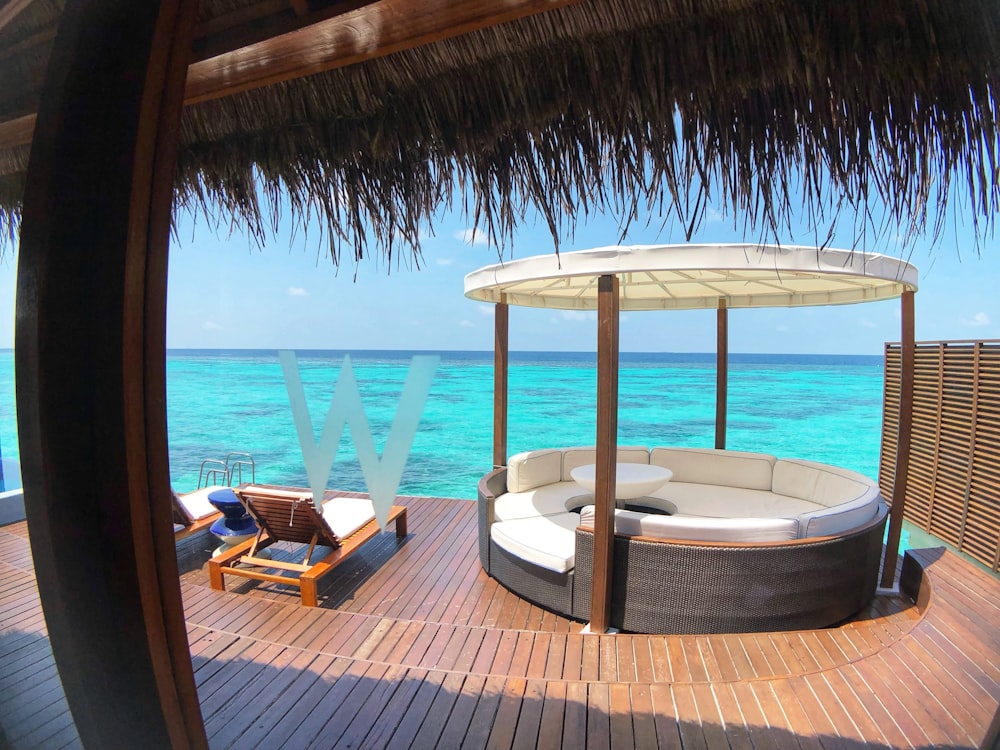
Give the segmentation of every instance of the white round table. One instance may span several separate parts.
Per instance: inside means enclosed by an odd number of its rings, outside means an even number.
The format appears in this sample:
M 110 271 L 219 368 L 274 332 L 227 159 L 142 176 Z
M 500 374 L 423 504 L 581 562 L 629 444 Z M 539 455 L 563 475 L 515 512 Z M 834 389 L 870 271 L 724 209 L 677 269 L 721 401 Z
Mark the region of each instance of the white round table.
M 672 473 L 669 469 L 656 465 L 633 463 L 616 463 L 616 500 L 629 500 L 642 497 L 660 488 L 672 478 Z M 571 470 L 570 474 L 573 480 L 594 494 L 596 486 L 596 464 L 585 464 Z

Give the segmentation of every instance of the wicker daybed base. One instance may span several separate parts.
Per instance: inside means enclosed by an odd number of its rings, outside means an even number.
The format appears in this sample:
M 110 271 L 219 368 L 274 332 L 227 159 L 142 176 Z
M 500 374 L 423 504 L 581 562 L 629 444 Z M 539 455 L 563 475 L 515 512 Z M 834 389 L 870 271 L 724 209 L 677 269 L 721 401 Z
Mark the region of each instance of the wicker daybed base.
M 875 518 L 857 529 L 837 536 L 790 540 L 782 542 L 731 543 L 694 542 L 616 535 L 611 625 L 623 631 L 651 633 L 700 633 L 755 632 L 828 627 L 853 615 L 871 601 L 876 589 L 887 510 L 883 502 Z M 505 487 L 506 471 L 500 468 L 483 478 L 479 485 L 480 557 L 484 570 L 513 592 L 551 610 L 582 621 L 589 621 L 593 552 L 593 530 L 577 528 L 575 568 L 563 575 L 518 558 L 490 541 L 490 503 Z
M 573 569 L 566 573 L 558 573 L 517 557 L 490 541 L 490 574 L 508 588 L 527 600 L 558 613 L 573 617 L 574 583 L 575 574 Z
M 611 624 L 621 630 L 649 633 L 701 633 L 756 632 L 827 627 L 855 614 L 872 600 L 876 589 L 886 514 L 884 504 L 877 518 L 854 533 L 830 538 L 796 540 L 786 543 L 712 544 L 616 536 Z M 593 531 L 578 528 L 572 617 L 589 621 L 593 554 Z

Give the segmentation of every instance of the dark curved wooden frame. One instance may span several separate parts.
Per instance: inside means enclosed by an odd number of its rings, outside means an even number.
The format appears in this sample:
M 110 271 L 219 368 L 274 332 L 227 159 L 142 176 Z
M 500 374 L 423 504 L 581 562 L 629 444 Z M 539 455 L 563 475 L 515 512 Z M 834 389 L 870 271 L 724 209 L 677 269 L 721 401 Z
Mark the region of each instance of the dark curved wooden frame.
M 110 0 L 80 0 L 66 5 L 54 44 L 35 128 L 24 200 L 17 287 L 16 362 L 19 439 L 26 511 L 36 575 L 52 649 L 80 740 L 89 747 L 141 746 L 207 748 L 186 633 L 175 548 L 167 447 L 165 342 L 167 261 L 181 106 L 198 0 L 153 0 L 139 4 Z
M 704 542 L 615 535 L 610 626 L 628 632 L 679 634 L 758 632 L 822 628 L 846 620 L 870 603 L 876 594 L 888 508 L 883 502 L 873 520 L 843 534 L 778 542 L 742 543 Z M 513 592 L 541 606 L 582 621 L 589 621 L 594 543 L 594 530 L 577 528 L 575 570 L 561 575 L 510 555 L 490 540 L 494 500 L 506 490 L 506 468 L 486 474 L 478 483 L 480 558 L 485 571 Z

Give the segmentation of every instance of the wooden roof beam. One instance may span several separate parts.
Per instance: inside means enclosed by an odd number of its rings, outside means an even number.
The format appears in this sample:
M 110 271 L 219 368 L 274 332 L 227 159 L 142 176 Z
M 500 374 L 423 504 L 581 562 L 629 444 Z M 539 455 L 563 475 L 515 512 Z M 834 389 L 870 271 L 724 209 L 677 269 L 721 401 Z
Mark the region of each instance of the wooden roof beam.
M 331 14 L 335 16 L 279 36 L 274 36 L 192 64 L 189 69 L 185 99 L 187 104 L 210 100 L 276 83 L 322 72 L 424 45 L 557 8 L 575 4 L 581 0 L 511 0 L 499 4 L 492 0 L 426 0 L 417 4 L 409 0 L 382 0 L 372 3 L 357 1 L 355 9 L 345 12 L 341 3 L 306 17 L 311 18 Z
M 315 0 L 311 3 L 306 0 L 266 0 L 242 9 L 206 21 L 197 28 L 192 49 L 191 62 L 197 62 L 230 53 L 298 31 L 377 3 L 379 0 Z M 321 6 L 316 10 L 311 10 L 311 6 Z
M 580 2 L 580 0 L 508 0 L 502 4 L 489 0 L 425 0 L 419 4 L 408 0 L 344 0 L 299 18 L 284 0 L 279 0 L 288 17 L 274 10 L 270 3 L 264 5 L 268 13 L 253 20 L 244 15 L 220 17 L 198 28 L 187 78 L 184 105 L 206 101 L 376 58 Z M 0 150 L 30 144 L 36 115 L 30 114 L 0 124 Z M 288 25 L 289 31 L 281 31 L 282 24 Z M 222 50 L 206 58 L 212 50 Z

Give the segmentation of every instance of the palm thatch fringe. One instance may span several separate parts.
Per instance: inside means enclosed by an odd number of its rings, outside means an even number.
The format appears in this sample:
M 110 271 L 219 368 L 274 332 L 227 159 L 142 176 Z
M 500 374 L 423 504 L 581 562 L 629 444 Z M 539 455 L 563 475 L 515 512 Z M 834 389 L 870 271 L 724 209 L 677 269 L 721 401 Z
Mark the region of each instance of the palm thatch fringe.
M 533 208 L 547 220 L 555 241 L 591 210 L 614 211 L 627 223 L 648 207 L 691 232 L 701 223 L 709 197 L 764 239 L 780 240 L 793 211 L 800 207 L 816 229 L 849 206 L 867 224 L 873 204 L 885 205 L 881 221 L 910 238 L 939 230 L 957 190 L 969 197 L 972 219 L 988 230 L 1000 205 L 1000 183 L 997 91 L 1000 80 L 1000 4 L 993 0 L 797 0 L 692 2 L 688 0 L 594 0 L 342 69 L 191 106 L 183 117 L 177 189 L 178 204 L 242 226 L 262 242 L 287 206 L 297 223 L 317 216 L 330 233 L 332 261 L 339 264 L 345 243 L 355 260 L 381 248 L 392 262 L 398 247 L 418 249 L 420 228 L 460 188 L 469 202 L 464 208 L 499 247 L 509 243 L 515 225 Z M 16 182 L 0 183 L 0 222 L 17 221 Z

